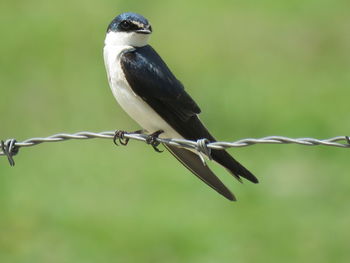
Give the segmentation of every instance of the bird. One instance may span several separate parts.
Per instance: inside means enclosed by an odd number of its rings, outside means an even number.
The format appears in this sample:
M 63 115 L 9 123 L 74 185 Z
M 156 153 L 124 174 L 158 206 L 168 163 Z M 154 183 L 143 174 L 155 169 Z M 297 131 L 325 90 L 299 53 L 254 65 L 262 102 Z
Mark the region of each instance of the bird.
M 151 136 L 162 138 L 173 138 L 195 140 L 205 138 L 212 143 L 216 141 L 198 117 L 202 110 L 185 90 L 183 84 L 177 79 L 157 52 L 147 43 L 152 32 L 152 26 L 144 16 L 131 12 L 125 12 L 115 17 L 108 26 L 104 43 L 103 54 L 109 85 L 116 100 L 124 111 Z M 237 200 L 234 195 L 201 159 L 198 152 L 170 145 L 164 145 L 167 150 L 190 171 L 205 183 L 227 199 L 233 201 Z M 211 159 L 222 166 L 241 183 L 242 177 L 254 183 L 258 183 L 258 179 L 248 170 L 237 161 L 225 150 L 219 150 L 211 149 Z

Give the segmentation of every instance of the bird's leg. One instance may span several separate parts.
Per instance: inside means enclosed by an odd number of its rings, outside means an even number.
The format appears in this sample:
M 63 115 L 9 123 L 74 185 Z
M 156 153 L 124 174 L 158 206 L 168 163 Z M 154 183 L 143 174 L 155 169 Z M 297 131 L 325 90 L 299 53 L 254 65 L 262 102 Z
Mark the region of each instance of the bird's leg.
M 151 145 L 155 151 L 159 153 L 163 152 L 163 151 L 158 149 L 157 146 L 161 143 L 156 139 L 158 138 L 160 134 L 164 132 L 163 130 L 159 130 L 149 135 L 148 136 L 146 139 L 146 143 Z
M 125 138 L 125 136 L 124 135 L 128 132 L 120 130 L 116 130 L 114 135 L 113 139 L 114 145 L 115 143 L 118 147 L 118 145 L 116 141 L 118 138 L 118 140 L 120 144 L 126 146 L 128 143 L 129 142 L 129 138 Z M 130 133 L 138 134 L 141 134 L 145 131 L 141 129 L 142 130 L 138 130 Z

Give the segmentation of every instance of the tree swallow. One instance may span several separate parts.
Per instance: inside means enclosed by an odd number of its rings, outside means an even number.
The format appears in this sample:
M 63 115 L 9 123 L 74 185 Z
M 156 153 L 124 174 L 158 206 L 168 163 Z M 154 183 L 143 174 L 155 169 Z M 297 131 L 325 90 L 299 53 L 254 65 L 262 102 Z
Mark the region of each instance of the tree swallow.
M 148 20 L 141 15 L 133 13 L 122 13 L 113 19 L 107 29 L 104 50 L 104 60 L 110 87 L 115 98 L 123 109 L 127 113 L 145 130 L 149 133 L 154 133 L 163 138 L 176 138 L 194 140 L 205 138 L 214 143 L 215 139 L 201 122 L 198 115 L 201 111 L 199 107 L 186 91 L 180 81 L 176 78 L 156 51 L 147 43 L 152 32 L 152 28 Z M 208 167 L 204 165 L 197 152 L 173 146 L 165 145 L 168 150 L 188 169 L 200 179 L 229 200 L 236 200 L 234 195 L 230 191 Z M 212 159 L 225 168 L 236 178 L 240 181 L 242 177 L 254 183 L 258 182 L 257 178 L 237 161 L 225 150 L 211 150 Z

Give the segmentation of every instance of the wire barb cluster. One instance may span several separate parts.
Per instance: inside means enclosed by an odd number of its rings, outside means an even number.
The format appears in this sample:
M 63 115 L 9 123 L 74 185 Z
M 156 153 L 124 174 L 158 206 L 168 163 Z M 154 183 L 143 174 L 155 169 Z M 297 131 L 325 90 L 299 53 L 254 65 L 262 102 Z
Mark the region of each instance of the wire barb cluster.
M 346 148 L 350 148 L 350 136 L 339 136 L 321 140 L 313 138 L 291 138 L 280 136 L 267 136 L 269 137 L 257 138 L 247 138 L 232 142 L 210 142 L 206 138 L 195 141 L 180 139 L 173 139 L 155 138 L 160 143 L 191 149 L 199 152 L 203 163 L 205 158 L 201 155 L 207 156 L 210 160 L 210 153 L 212 149 L 219 150 L 235 147 L 244 147 L 257 144 L 297 144 L 309 146 L 316 146 L 320 145 Z M 1 141 L 0 156 L 7 156 L 9 162 L 11 166 L 14 166 L 13 156 L 16 155 L 21 147 L 28 147 L 40 144 L 46 142 L 57 142 L 75 139 L 91 139 L 95 138 L 106 139 L 111 139 L 115 138 L 115 131 L 105 131 L 97 133 L 84 131 L 86 132 L 78 132 L 73 134 L 61 133 L 46 137 L 40 137 L 32 138 L 19 142 L 14 139 L 10 139 L 5 141 Z M 146 144 L 150 135 L 137 133 L 124 133 L 123 137 L 127 139 L 131 139 L 146 142 Z

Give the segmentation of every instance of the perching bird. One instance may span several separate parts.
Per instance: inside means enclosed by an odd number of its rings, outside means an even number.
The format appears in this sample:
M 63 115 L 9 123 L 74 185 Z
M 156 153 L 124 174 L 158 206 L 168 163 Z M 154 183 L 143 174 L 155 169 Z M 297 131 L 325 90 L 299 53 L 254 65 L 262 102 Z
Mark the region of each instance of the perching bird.
M 207 139 L 211 142 L 216 141 L 199 119 L 198 115 L 201 111 L 199 107 L 184 89 L 180 81 L 175 77 L 162 59 L 152 47 L 147 44 L 152 28 L 147 19 L 136 13 L 122 13 L 113 19 L 107 29 L 104 50 L 104 58 L 109 84 L 114 96 L 123 109 L 145 130 L 149 133 L 164 138 L 182 138 L 190 140 Z M 173 146 L 165 145 L 168 150 L 188 169 L 200 179 L 229 200 L 236 200 L 234 195 L 202 161 L 197 153 L 186 149 Z M 211 150 L 212 159 L 225 168 L 241 182 L 241 176 L 254 183 L 258 182 L 257 178 L 224 150 Z

